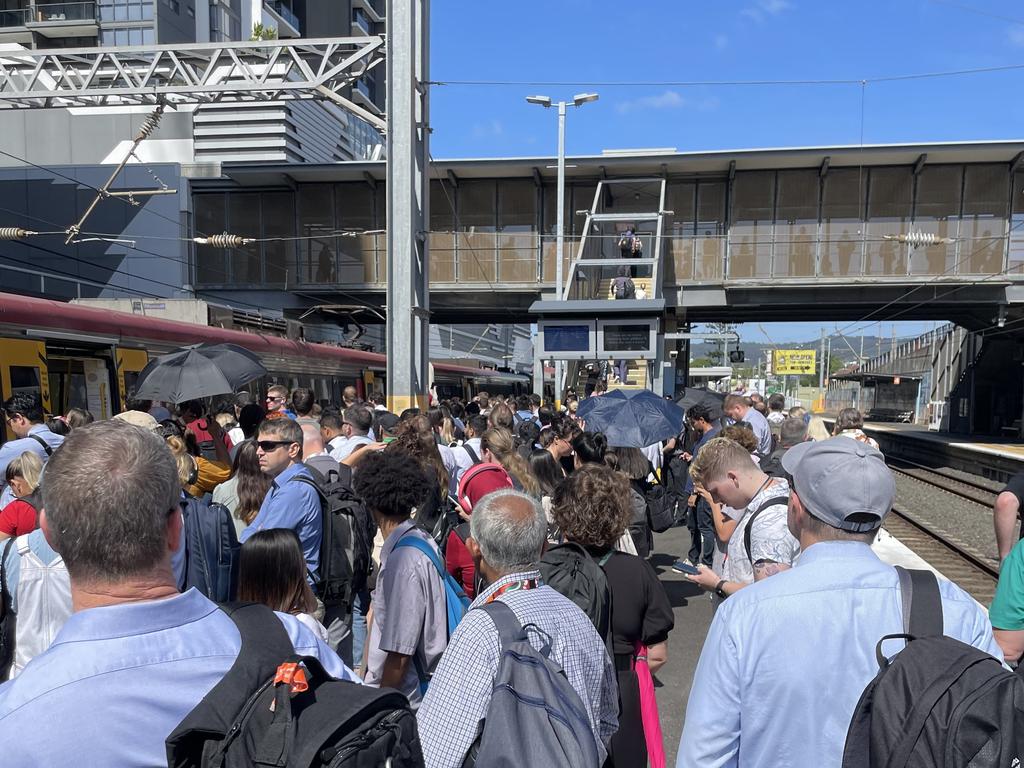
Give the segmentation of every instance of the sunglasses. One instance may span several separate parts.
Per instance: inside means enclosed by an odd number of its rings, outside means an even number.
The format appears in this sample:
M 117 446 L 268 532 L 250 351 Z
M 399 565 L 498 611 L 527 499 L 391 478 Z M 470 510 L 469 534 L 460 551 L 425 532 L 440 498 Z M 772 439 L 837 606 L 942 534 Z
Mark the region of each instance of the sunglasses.
M 282 401 L 285 399 L 282 397 L 277 397 L 267 396 L 265 400 L 269 402 L 278 401 Z
M 260 440 L 256 442 L 258 448 L 266 453 L 273 452 L 282 446 L 286 446 L 294 444 L 294 441 L 280 440 Z

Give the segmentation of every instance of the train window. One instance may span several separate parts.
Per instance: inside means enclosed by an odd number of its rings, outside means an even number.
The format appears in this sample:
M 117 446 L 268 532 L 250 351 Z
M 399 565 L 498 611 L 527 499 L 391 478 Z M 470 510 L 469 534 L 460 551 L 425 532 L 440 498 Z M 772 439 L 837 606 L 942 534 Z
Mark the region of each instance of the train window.
M 9 368 L 11 380 L 11 394 L 18 392 L 32 392 L 41 393 L 39 370 L 37 367 L 17 366 L 12 366 Z

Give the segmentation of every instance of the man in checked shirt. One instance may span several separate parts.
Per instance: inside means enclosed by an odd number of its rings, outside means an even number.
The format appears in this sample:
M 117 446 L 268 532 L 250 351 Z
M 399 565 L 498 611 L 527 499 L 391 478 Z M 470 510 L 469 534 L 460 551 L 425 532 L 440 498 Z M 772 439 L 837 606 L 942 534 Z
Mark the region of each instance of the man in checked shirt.
M 487 495 L 474 507 L 467 546 L 479 572 L 488 583 L 456 630 L 436 670 L 417 716 L 420 737 L 427 768 L 458 768 L 475 740 L 489 705 L 499 661 L 500 644 L 496 627 L 487 613 L 471 609 L 497 599 L 511 608 L 522 625 L 533 624 L 551 640 L 551 659 L 560 665 L 585 706 L 602 763 L 607 755 L 607 745 L 618 726 L 618 693 L 615 671 L 604 644 L 587 615 L 572 602 L 544 584 L 534 563 L 540 558 L 546 538 L 547 521 L 539 502 L 520 492 L 504 489 Z M 542 642 L 536 631 L 529 630 L 530 640 L 538 650 Z

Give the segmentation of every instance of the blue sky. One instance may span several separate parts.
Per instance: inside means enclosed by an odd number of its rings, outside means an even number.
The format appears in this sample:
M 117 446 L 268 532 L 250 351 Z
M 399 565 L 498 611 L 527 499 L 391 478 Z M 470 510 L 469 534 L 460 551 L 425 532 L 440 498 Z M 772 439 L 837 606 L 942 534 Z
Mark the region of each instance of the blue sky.
M 454 84 L 432 88 L 432 154 L 438 158 L 553 154 L 557 145 L 554 114 L 525 102 L 524 96 L 538 92 L 558 99 L 591 89 L 601 94 L 598 102 L 570 112 L 567 131 L 567 153 L 588 154 L 611 148 L 668 147 L 686 150 L 851 144 L 868 143 L 1021 138 L 1024 121 L 1024 69 L 945 77 L 877 82 L 878 78 L 936 72 L 1024 65 L 1024 8 L 1012 2 L 925 0 L 719 0 L 705 2 L 654 0 L 630 3 L 577 0 L 498 2 L 494 0 L 432 0 L 432 81 L 532 81 L 549 85 L 474 86 Z M 809 85 L 681 85 L 668 82 L 835 79 L 859 81 L 851 84 Z M 817 337 L 818 325 L 765 324 L 769 335 L 780 341 Z M 931 328 L 932 323 L 896 323 L 901 336 Z M 742 332 L 752 340 L 762 340 L 761 330 L 749 325 Z

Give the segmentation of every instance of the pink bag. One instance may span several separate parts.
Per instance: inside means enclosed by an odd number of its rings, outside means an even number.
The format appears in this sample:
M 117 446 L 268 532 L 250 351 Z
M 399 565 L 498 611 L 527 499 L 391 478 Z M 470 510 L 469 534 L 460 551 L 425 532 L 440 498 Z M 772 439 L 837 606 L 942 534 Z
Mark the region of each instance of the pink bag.
M 634 668 L 638 679 L 642 722 L 644 730 L 650 768 L 665 768 L 666 762 L 663 740 L 657 703 L 652 676 L 647 661 L 647 648 L 638 643 L 636 649 L 636 657 Z

